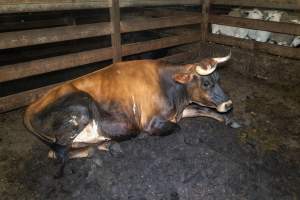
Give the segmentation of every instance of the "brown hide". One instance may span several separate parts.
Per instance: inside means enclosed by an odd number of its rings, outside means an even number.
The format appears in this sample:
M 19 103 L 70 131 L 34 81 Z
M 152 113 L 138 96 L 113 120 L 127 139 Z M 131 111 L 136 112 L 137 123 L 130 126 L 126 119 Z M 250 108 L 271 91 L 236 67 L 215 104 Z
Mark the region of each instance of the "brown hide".
M 159 78 L 159 68 L 166 66 L 167 64 L 161 61 L 145 60 L 140 61 L 134 61 L 122 62 L 111 65 L 105 68 L 66 83 L 51 90 L 44 96 L 30 106 L 27 110 L 25 118 L 31 118 L 32 114 L 37 113 L 60 97 L 67 94 L 78 91 L 82 91 L 87 93 L 100 105 L 104 102 L 115 102 L 121 104 L 124 112 L 132 115 L 136 118 L 138 114 L 137 124 L 139 124 L 140 128 L 144 128 L 152 116 L 163 111 L 166 103 L 161 88 Z

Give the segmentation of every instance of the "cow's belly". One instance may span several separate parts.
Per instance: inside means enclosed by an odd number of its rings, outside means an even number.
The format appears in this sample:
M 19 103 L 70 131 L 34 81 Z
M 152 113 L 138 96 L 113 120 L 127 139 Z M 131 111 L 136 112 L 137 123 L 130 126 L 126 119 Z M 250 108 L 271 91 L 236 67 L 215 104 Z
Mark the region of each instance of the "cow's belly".
M 88 144 L 95 144 L 105 142 L 110 140 L 109 138 L 102 135 L 101 132 L 99 125 L 95 120 L 92 120 L 74 139 L 73 142 L 75 144 L 83 143 Z

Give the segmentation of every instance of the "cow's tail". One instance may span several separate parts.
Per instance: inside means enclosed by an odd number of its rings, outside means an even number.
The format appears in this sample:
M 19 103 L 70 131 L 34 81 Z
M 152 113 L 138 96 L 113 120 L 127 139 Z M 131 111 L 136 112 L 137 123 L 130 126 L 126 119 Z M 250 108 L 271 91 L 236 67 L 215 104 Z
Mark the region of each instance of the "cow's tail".
M 34 114 L 29 107 L 25 112 L 24 119 L 24 124 L 32 134 L 33 134 L 41 141 L 46 145 L 52 149 L 55 153 L 56 159 L 58 159 L 61 161 L 61 165 L 58 171 L 54 177 L 57 178 L 63 177 L 65 165 L 67 160 L 68 160 L 68 151 L 67 147 L 56 143 L 56 140 L 48 137 L 44 134 L 37 131 L 32 125 L 31 120 Z
M 50 138 L 45 135 L 46 134 L 41 133 L 35 129 L 32 125 L 31 120 L 32 119 L 34 114 L 33 113 L 29 106 L 25 112 L 24 119 L 24 124 L 29 131 L 44 143 L 48 146 L 51 147 L 52 147 L 55 142 L 55 139 Z

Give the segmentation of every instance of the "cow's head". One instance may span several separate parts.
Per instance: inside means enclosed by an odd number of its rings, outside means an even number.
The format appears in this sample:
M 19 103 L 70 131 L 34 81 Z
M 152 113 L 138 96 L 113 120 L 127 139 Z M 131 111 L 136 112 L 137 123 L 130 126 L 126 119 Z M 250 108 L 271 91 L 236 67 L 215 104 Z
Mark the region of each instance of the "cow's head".
M 184 66 L 182 71 L 175 74 L 172 78 L 177 82 L 186 85 L 188 94 L 191 102 L 198 104 L 202 106 L 214 108 L 219 112 L 226 112 L 232 108 L 232 101 L 228 97 L 223 91 L 219 85 L 219 76 L 215 70 L 218 64 L 227 61 L 231 56 L 231 52 L 227 57 L 213 58 L 207 58 L 198 63 L 185 65 Z

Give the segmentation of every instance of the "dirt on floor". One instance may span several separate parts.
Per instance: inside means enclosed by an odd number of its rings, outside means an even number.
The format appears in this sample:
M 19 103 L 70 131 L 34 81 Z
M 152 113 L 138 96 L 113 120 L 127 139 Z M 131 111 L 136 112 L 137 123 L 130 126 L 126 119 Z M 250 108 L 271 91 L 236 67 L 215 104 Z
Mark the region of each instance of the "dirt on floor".
M 227 66 L 220 70 L 222 86 L 230 95 L 234 103 L 234 115 L 243 127 L 235 130 L 211 119 L 203 118 L 186 119 L 180 122 L 181 129 L 173 134 L 165 137 L 156 137 L 136 138 L 116 144 L 112 153 L 99 152 L 89 159 L 74 160 L 68 163 L 64 178 L 56 179 L 52 178 L 59 167 L 52 161 L 47 158 L 47 147 L 40 142 L 25 129 L 22 122 L 23 109 L 10 112 L 0 115 L 0 199 L 94 199 L 117 200 L 121 199 L 144 200 L 156 200 L 243 199 L 263 199 L 294 200 L 300 198 L 300 104 L 299 85 L 284 86 L 277 84 L 271 84 L 264 80 L 247 78 L 236 72 L 232 72 L 231 67 Z

